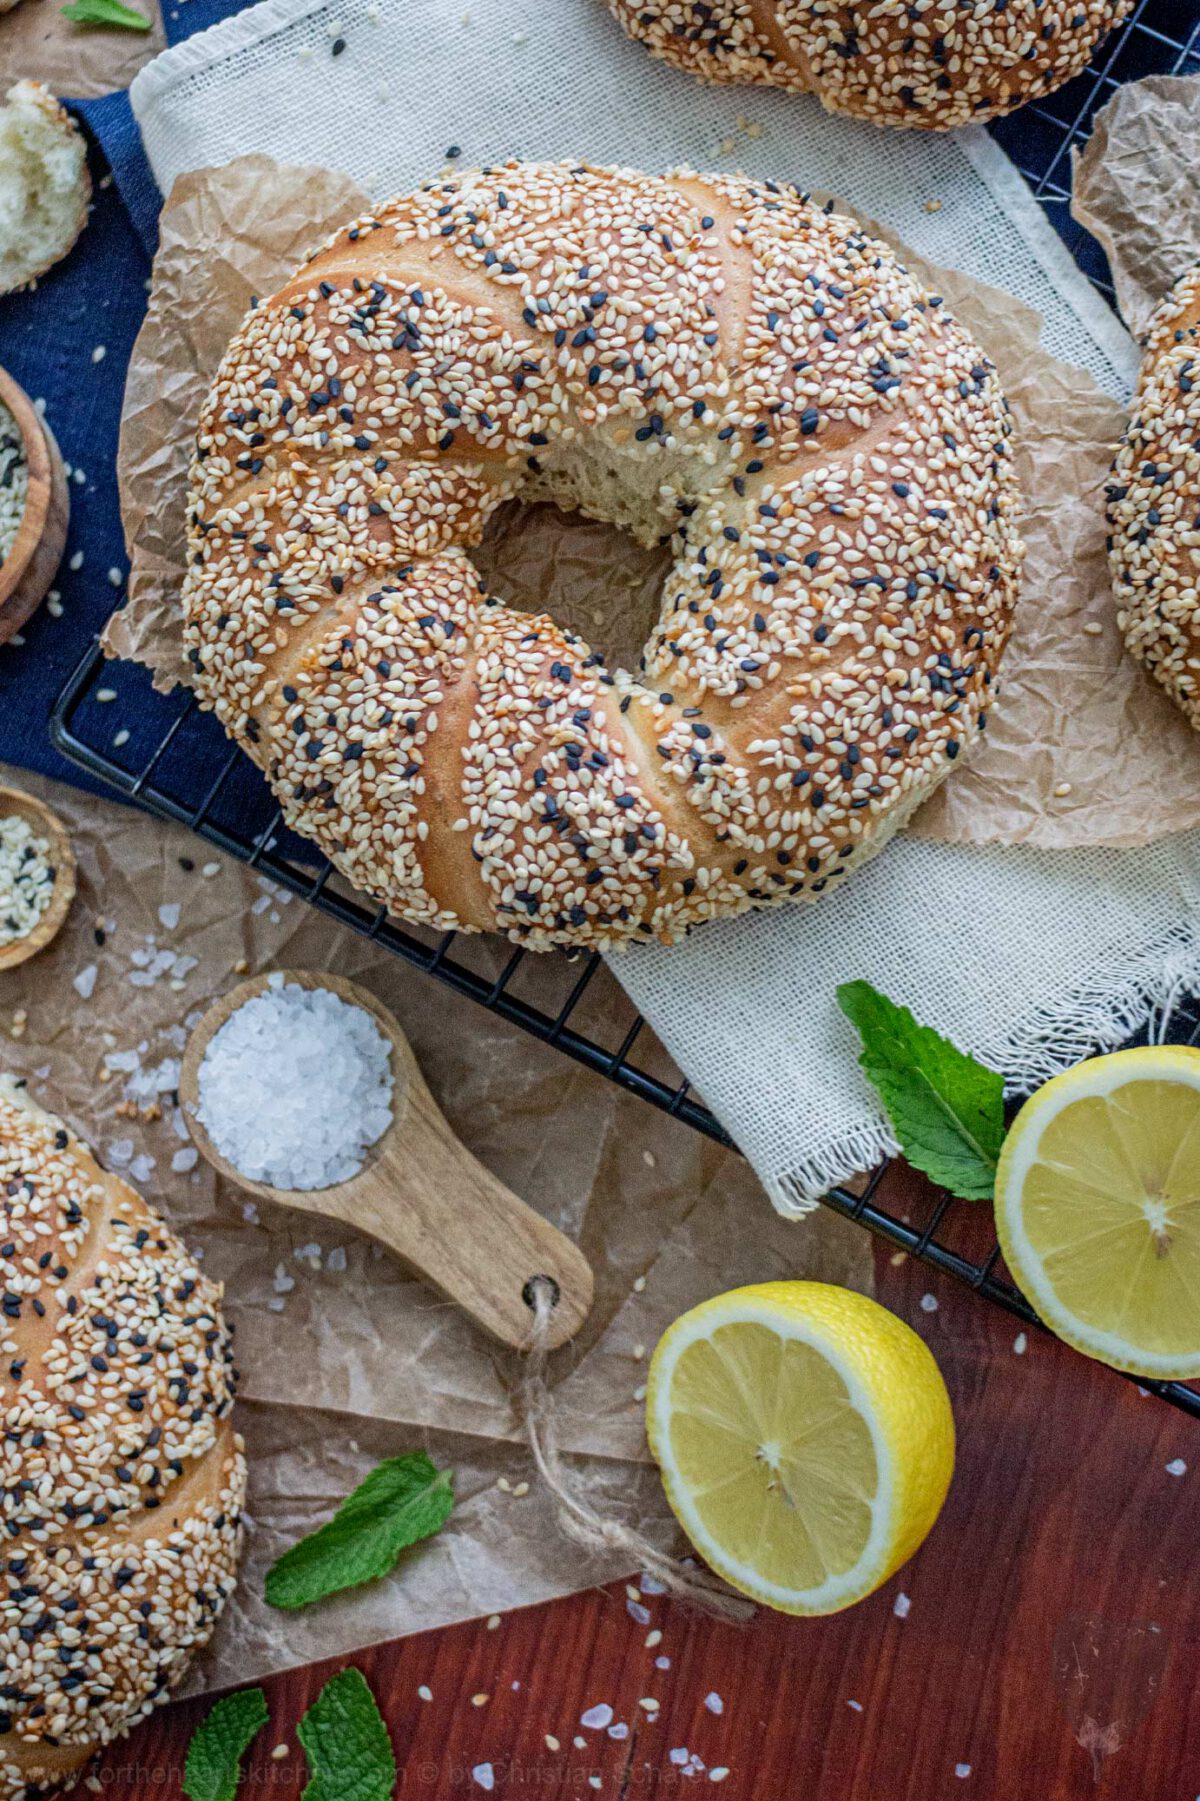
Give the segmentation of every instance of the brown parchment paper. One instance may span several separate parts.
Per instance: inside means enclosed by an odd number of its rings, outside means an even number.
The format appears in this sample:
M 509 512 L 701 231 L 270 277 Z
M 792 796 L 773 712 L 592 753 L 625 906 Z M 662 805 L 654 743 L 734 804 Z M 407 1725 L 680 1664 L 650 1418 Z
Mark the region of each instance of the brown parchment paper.
M 250 1202 L 196 1159 L 173 1096 L 183 1044 L 206 1004 L 250 970 L 289 966 L 338 972 L 366 985 L 394 1010 L 452 1127 L 503 1181 L 580 1242 L 596 1274 L 595 1308 L 580 1337 L 551 1364 L 562 1441 L 589 1496 L 666 1544 L 675 1533 L 645 1447 L 639 1400 L 648 1354 L 670 1319 L 700 1299 L 743 1282 L 798 1274 L 869 1288 L 870 1244 L 862 1230 L 823 1212 L 800 1227 L 777 1216 L 743 1161 L 403 965 L 175 827 L 17 771 L 2 773 L 55 805 L 71 832 L 80 865 L 80 892 L 64 930 L 44 954 L 0 976 L 0 1050 L 4 1066 L 28 1078 L 39 1101 L 68 1117 L 107 1164 L 131 1179 L 158 1205 L 225 1285 L 243 1382 L 238 1418 L 250 1448 L 250 1523 L 242 1582 L 211 1647 L 189 1679 L 193 1687 L 224 1685 L 460 1618 L 513 1608 L 628 1572 L 619 1561 L 589 1560 L 557 1531 L 519 1433 L 510 1398 L 518 1363 L 365 1238 L 314 1217 Z M 287 1544 L 319 1523 L 380 1458 L 420 1445 L 455 1474 L 457 1505 L 446 1531 L 405 1558 L 393 1578 L 298 1614 L 274 1614 L 261 1599 L 263 1573 Z M 630 1005 L 603 969 L 588 992 L 586 1028 L 616 1046 L 631 1016 Z M 548 1004 L 551 972 L 535 960 L 523 992 Z M 482 969 L 494 947 L 477 944 Z
M 1082 153 L 1074 152 L 1072 215 L 1100 240 L 1108 256 L 1122 318 L 1136 337 L 1143 333 L 1154 308 L 1180 274 L 1200 259 L 1200 79 L 1157 75 L 1123 85 L 1096 116 L 1091 136 Z
M 119 28 L 81 27 L 62 17 L 62 0 L 20 0 L 14 10 L 0 16 L 0 93 L 22 78 L 38 79 L 59 95 L 82 99 L 96 97 L 129 85 L 137 71 L 166 46 L 158 0 L 133 0 L 134 8 L 149 17 L 153 26 L 148 33 Z
M 1200 823 L 1200 742 L 1159 688 L 1125 655 L 1116 626 L 1104 552 L 1103 488 L 1123 413 L 1084 373 L 1049 357 L 1038 345 L 1038 317 L 1011 297 L 954 272 L 929 268 L 908 250 L 906 257 L 976 333 L 998 364 L 1017 422 L 1028 553 L 1018 619 L 985 742 L 919 814 L 911 830 L 957 842 L 1021 842 L 1052 849 L 1094 844 L 1134 845 Z M 186 466 L 195 418 L 213 372 L 253 293 L 268 291 L 365 200 L 348 178 L 317 169 L 285 168 L 253 155 L 179 179 L 164 210 L 149 311 L 131 364 L 120 453 L 122 508 L 132 567 L 129 605 L 111 623 L 105 642 L 111 653 L 147 662 L 163 684 L 188 678 L 181 656 L 177 595 L 182 573 Z M 656 610 L 666 557 L 640 551 L 617 532 L 546 509 L 514 506 L 500 514 L 476 559 L 490 582 L 516 604 L 546 606 L 623 661 L 635 655 Z

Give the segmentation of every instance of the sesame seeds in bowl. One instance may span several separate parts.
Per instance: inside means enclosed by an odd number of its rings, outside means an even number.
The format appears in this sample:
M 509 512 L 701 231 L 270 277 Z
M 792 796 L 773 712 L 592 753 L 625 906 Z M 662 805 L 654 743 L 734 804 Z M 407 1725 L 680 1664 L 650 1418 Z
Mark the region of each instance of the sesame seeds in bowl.
M 24 962 L 51 943 L 69 912 L 76 888 L 76 866 L 69 833 L 55 812 L 36 797 L 14 787 L 0 787 L 0 972 Z
M 52 433 L 37 406 L 8 374 L 0 367 L 0 646 L 20 630 L 44 597 L 54 577 L 65 546 L 69 514 L 68 486 L 62 460 Z

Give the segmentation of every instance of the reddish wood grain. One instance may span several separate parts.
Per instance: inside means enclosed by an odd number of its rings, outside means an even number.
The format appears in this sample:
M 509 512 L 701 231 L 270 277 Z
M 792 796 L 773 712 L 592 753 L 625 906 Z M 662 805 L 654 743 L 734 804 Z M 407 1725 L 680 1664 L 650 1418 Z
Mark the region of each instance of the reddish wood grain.
M 958 1469 L 944 1513 L 919 1555 L 880 1593 L 844 1615 L 806 1623 L 763 1614 L 748 1628 L 725 1627 L 648 1597 L 661 1643 L 649 1649 L 619 1586 L 507 1617 L 491 1632 L 483 1621 L 377 1648 L 354 1659 L 371 1680 L 393 1735 L 404 1798 L 484 1795 L 471 1771 L 490 1762 L 496 1796 L 585 1801 L 594 1793 L 628 1800 L 709 1790 L 707 1773 L 688 1776 L 670 1754 L 686 1750 L 730 1775 L 714 1792 L 738 1801 L 970 1801 L 1053 1801 L 1099 1794 L 1103 1801 L 1190 1801 L 1200 1793 L 1200 1710 L 1193 1706 L 1200 1620 L 1200 1575 L 1194 1573 L 1200 1428 L 1126 1382 L 1038 1333 L 1016 1354 L 1017 1324 L 956 1285 L 879 1255 L 879 1296 L 926 1337 L 951 1387 L 959 1433 Z M 185 1748 L 204 1703 L 166 1709 L 110 1755 L 99 1769 L 108 1801 L 158 1801 L 178 1795 Z M 267 1685 L 273 1720 L 255 1748 L 241 1794 L 249 1801 L 298 1797 L 306 1779 L 293 1725 L 334 1667 L 297 1670 Z M 608 1702 L 628 1737 L 580 1727 L 581 1713 Z M 899 1172 L 890 1203 L 922 1204 L 916 1181 Z M 638 1703 L 652 1695 L 661 1704 L 653 1718 Z M 1189 1464 L 1182 1477 L 1166 1473 L 1176 1457 Z M 704 1706 L 710 1692 L 722 1697 L 720 1715 Z M 899 1594 L 910 1597 L 906 1618 L 894 1611 Z

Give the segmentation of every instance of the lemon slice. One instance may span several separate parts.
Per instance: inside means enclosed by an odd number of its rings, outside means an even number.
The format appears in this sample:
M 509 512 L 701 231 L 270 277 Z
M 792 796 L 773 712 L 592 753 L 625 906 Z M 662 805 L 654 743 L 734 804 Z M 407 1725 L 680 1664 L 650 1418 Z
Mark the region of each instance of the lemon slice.
M 871 1299 L 836 1286 L 796 1281 L 740 1288 L 704 1303 L 674 1321 L 653 1353 L 648 1382 L 647 1431 L 672 1509 L 700 1555 L 733 1586 L 769 1606 L 794 1614 L 829 1614 L 873 1591 L 916 1550 L 939 1513 L 954 1466 L 954 1425 L 945 1385 L 929 1350 L 910 1328 Z
M 1011 1129 L 999 1159 L 995 1204 L 998 1236 L 1009 1270 L 1047 1325 L 1074 1347 L 1119 1369 L 1143 1376 L 1187 1378 L 1200 1375 L 1200 1051 L 1181 1047 L 1147 1047 L 1088 1060 L 1050 1081 L 1026 1103 Z

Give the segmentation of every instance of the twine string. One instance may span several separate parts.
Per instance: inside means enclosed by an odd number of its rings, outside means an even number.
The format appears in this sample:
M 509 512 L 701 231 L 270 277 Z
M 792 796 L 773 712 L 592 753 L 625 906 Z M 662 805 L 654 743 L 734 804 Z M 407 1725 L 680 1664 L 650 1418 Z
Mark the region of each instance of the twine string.
M 752 1618 L 756 1609 L 705 1568 L 682 1561 L 663 1552 L 641 1533 L 617 1519 L 600 1513 L 580 1490 L 561 1453 L 552 1396 L 546 1380 L 549 1326 L 557 1296 L 551 1279 L 536 1275 L 527 1286 L 533 1319 L 517 1392 L 518 1406 L 538 1473 L 553 1503 L 556 1520 L 565 1534 L 588 1551 L 617 1553 L 628 1559 L 631 1567 L 648 1572 L 670 1596 L 722 1620 L 743 1623 Z

